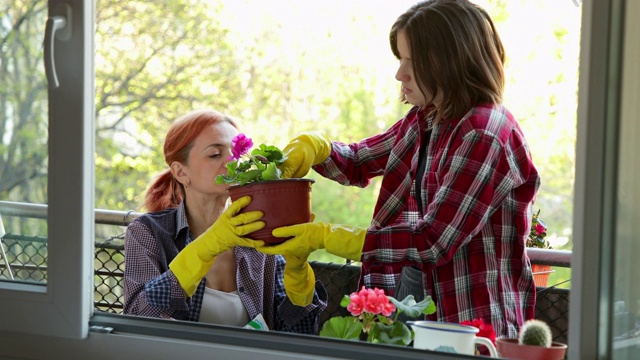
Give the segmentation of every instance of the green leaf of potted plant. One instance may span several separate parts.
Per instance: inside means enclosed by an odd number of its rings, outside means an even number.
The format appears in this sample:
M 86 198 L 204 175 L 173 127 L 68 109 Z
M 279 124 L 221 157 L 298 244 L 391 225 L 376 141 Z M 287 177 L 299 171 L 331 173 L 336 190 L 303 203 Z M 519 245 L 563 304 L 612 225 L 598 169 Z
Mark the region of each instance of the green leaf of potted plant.
M 547 227 L 546 223 L 543 219 L 539 218 L 540 208 L 537 213 L 533 214 L 532 218 L 532 222 L 530 232 L 527 239 L 526 246 L 534 248 L 551 249 L 552 248 L 550 242 L 546 239 L 547 233 Z
M 540 209 L 532 215 L 532 222 L 530 232 L 526 241 L 526 247 L 530 248 L 551 249 L 551 245 L 548 239 L 546 238 L 547 234 L 547 226 L 544 220 L 539 217 Z M 553 271 L 550 265 L 532 264 L 532 270 L 536 286 L 547 286 L 549 276 Z
M 333 317 L 325 322 L 320 332 L 320 336 L 357 341 L 363 338 L 372 343 L 390 344 L 406 346 L 412 342 L 414 333 L 406 324 L 396 319 L 402 312 L 409 318 L 416 318 L 423 314 L 433 314 L 436 310 L 436 306 L 429 295 L 420 302 L 416 302 L 413 295 L 408 295 L 404 300 L 400 301 L 390 296 L 386 296 L 382 289 L 367 289 L 363 286 L 360 290 L 344 296 L 340 304 L 343 307 L 347 308 L 352 316 Z M 389 317 L 395 312 L 393 318 Z
M 285 179 L 281 178 L 282 173 L 278 166 L 286 160 L 285 154 L 276 146 L 263 144 L 249 152 L 253 145 L 252 139 L 241 133 L 233 139 L 232 155 L 229 160 L 234 160 L 227 165 L 227 174 L 216 176 L 216 184 L 232 184 L 228 189 L 230 197 L 232 201 L 247 195 L 252 197 L 252 201 L 243 211 L 261 210 L 264 215 L 262 219 L 265 223 L 265 228 L 252 233 L 248 237 L 257 240 L 262 240 L 269 244 L 276 244 L 287 240 L 282 238 L 273 237 L 271 233 L 275 228 L 297 224 L 311 221 L 311 187 L 314 182 L 314 179 Z

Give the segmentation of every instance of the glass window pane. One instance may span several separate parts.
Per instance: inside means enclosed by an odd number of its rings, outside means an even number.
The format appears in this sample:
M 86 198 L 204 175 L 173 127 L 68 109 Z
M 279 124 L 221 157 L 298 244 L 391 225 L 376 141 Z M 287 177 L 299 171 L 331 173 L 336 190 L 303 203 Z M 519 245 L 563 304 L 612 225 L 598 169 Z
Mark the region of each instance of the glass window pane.
M 0 89 L 0 265 L 0 280 L 47 284 L 47 215 L 45 206 L 47 202 L 48 136 L 48 102 L 43 62 L 43 46 L 44 26 L 47 15 L 47 1 L 0 0 L 0 84 L 4 84 Z M 35 207 L 25 207 L 24 204 L 33 204 Z
M 640 46 L 637 41 L 631 41 L 628 36 L 624 36 L 624 48 L 622 59 L 622 83 L 619 137 L 617 144 L 618 148 L 618 177 L 615 186 L 617 193 L 615 213 L 615 230 L 613 271 L 613 310 L 611 319 L 614 355 L 614 359 L 637 359 L 640 355 L 640 261 L 640 244 L 637 233 L 637 225 L 640 221 L 638 206 L 640 199 L 640 163 L 636 154 L 638 149 L 637 140 L 640 133 L 638 122 L 640 111 L 637 100 L 640 89 L 640 72 L 637 65 L 640 60 Z M 627 21 L 625 21 L 625 35 L 638 33 L 640 27 L 633 20 L 640 12 L 639 3 L 630 3 L 625 10 Z
M 389 49 L 388 32 L 395 18 L 416 1 L 326 1 L 318 3 L 292 1 L 187 1 L 157 2 L 101 0 L 96 3 L 96 223 L 95 295 L 96 309 L 117 313 L 122 313 L 124 230 L 127 222 L 140 210 L 147 187 L 157 174 L 166 169 L 161 148 L 167 129 L 174 119 L 190 110 L 207 106 L 237 117 L 254 142 L 282 145 L 301 131 L 318 130 L 337 140 L 351 142 L 381 132 L 403 116 L 408 107 L 398 102 L 397 62 Z M 578 1 L 546 2 L 477 0 L 493 17 L 507 52 L 507 81 L 504 101 L 524 130 L 543 180 L 534 208 L 546 222 L 553 249 L 572 250 L 573 180 L 581 9 Z M 323 193 L 313 196 L 316 221 L 368 226 L 378 193 L 379 181 L 364 189 L 337 186 L 311 173 Z M 551 300 L 544 305 L 561 313 L 556 340 L 567 341 L 567 293 L 565 289 L 561 303 Z M 569 267 L 555 267 L 547 285 L 570 289 L 571 272 Z M 317 251 L 312 260 L 344 263 L 342 259 Z
M 630 150 L 635 148 L 636 136 L 640 135 L 640 129 L 637 125 L 637 118 L 622 118 L 622 126 L 620 148 L 625 150 L 620 152 L 619 165 L 618 194 L 617 207 L 615 259 L 613 271 L 614 275 L 612 334 L 617 347 L 626 344 L 636 348 L 640 337 L 640 323 L 638 323 L 640 312 L 640 268 L 637 260 L 640 255 L 640 243 L 636 235 L 637 225 L 640 220 L 640 214 L 637 210 L 637 205 L 640 200 L 640 166 Z M 637 358 L 637 354 L 628 358 Z

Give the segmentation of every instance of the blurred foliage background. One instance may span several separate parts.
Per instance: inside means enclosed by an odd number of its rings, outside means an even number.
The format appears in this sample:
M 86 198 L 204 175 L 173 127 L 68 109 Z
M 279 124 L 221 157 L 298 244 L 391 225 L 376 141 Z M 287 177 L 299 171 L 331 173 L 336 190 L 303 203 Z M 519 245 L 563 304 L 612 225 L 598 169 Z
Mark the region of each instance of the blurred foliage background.
M 341 142 L 352 142 L 379 133 L 401 118 L 409 108 L 399 102 L 399 86 L 394 77 L 397 63 L 389 48 L 388 31 L 395 18 L 415 2 L 404 0 L 327 0 L 320 2 L 288 0 L 258 1 L 240 0 L 216 1 L 196 0 L 132 1 L 97 0 L 95 39 L 96 103 L 95 208 L 115 210 L 139 210 L 145 191 L 156 174 L 165 169 L 162 153 L 163 138 L 173 119 L 195 108 L 213 108 L 238 118 L 254 142 L 284 146 L 290 138 L 303 131 L 320 131 Z M 534 207 L 549 226 L 550 237 L 556 241 L 555 249 L 572 249 L 573 190 L 575 158 L 577 87 L 581 9 L 570 0 L 487 0 L 478 2 L 492 15 L 507 50 L 505 103 L 519 121 L 531 145 L 534 160 L 542 176 L 542 185 Z M 10 87 L 0 85 L 0 199 L 33 203 L 47 203 L 46 89 L 43 80 L 41 43 L 47 2 L 40 0 L 0 0 L 0 84 L 15 84 Z M 317 221 L 369 226 L 379 186 L 379 179 L 365 189 L 344 187 L 310 174 L 316 181 L 313 190 L 313 209 Z M 570 269 L 560 269 L 551 277 L 550 284 L 570 278 Z M 318 250 L 315 260 L 344 262 Z

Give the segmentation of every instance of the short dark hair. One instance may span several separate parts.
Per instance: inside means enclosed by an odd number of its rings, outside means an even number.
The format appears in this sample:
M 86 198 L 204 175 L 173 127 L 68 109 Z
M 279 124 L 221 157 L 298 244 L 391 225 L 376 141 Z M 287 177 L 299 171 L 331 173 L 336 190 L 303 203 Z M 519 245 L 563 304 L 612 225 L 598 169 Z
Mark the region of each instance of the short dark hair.
M 403 31 L 410 47 L 414 76 L 421 91 L 434 97 L 441 91 L 444 103 L 434 110 L 437 119 L 449 119 L 462 117 L 473 106 L 479 103 L 501 103 L 504 86 L 504 70 L 505 54 L 502 42 L 489 15 L 483 8 L 466 0 L 427 0 L 414 5 L 397 19 L 390 30 L 390 44 L 395 57 L 400 58 L 397 44 L 398 32 Z

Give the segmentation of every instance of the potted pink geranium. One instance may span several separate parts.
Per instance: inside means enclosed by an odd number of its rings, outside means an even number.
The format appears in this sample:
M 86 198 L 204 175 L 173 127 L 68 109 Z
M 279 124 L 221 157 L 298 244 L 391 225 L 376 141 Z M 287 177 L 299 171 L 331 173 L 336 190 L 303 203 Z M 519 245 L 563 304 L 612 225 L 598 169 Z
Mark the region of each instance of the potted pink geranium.
M 227 166 L 227 174 L 216 176 L 216 184 L 232 184 L 228 189 L 232 201 L 247 195 L 252 197 L 252 201 L 243 211 L 261 210 L 264 215 L 261 220 L 265 222 L 265 227 L 247 236 L 251 238 L 264 241 L 268 244 L 278 244 L 287 239 L 272 237 L 272 230 L 279 227 L 292 225 L 311 221 L 311 187 L 314 182 L 314 179 L 285 179 L 281 177 L 282 171 L 278 168 L 286 159 L 285 154 L 276 146 L 262 144 L 252 150 L 253 140 L 240 132 L 232 141 L 233 143 L 231 161 Z
M 242 133 L 233 138 L 232 156 L 228 159 L 233 161 L 227 164 L 227 174 L 217 176 L 215 181 L 219 184 L 228 184 L 243 185 L 250 183 L 281 179 L 281 171 L 277 167 L 287 159 L 284 153 L 276 146 L 262 144 L 258 147 L 249 152 L 253 146 L 253 140 Z
M 408 295 L 404 300 L 399 301 L 392 297 L 386 295 L 382 289 L 367 289 L 363 286 L 360 291 L 354 292 L 348 296 L 344 296 L 340 304 L 350 312 L 351 316 L 332 317 L 323 326 L 320 332 L 320 336 L 351 340 L 360 340 L 364 337 L 370 343 L 392 344 L 406 346 L 412 342 L 414 335 L 413 331 L 404 323 L 397 320 L 399 314 L 403 313 L 408 318 L 416 318 L 424 314 L 434 314 L 437 308 L 429 295 L 421 302 L 415 302 L 413 295 Z

